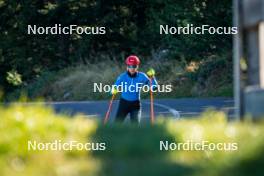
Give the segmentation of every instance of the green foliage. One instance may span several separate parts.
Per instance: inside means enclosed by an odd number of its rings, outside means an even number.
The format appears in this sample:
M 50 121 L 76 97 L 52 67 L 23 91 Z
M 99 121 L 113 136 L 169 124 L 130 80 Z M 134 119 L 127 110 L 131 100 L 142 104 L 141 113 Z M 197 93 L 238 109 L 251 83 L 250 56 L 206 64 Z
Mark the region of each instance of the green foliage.
M 198 118 L 191 119 L 171 120 L 160 120 L 157 124 L 152 127 L 145 126 L 141 127 L 116 125 L 107 127 L 99 127 L 95 138 L 106 140 L 112 149 L 103 154 L 96 154 L 97 157 L 102 157 L 104 163 L 101 172 L 102 175 L 106 174 L 113 175 L 137 175 L 141 174 L 146 175 L 152 174 L 153 175 L 209 175 L 241 175 L 261 175 L 263 170 L 260 165 L 264 162 L 263 152 L 263 147 L 264 143 L 262 134 L 264 129 L 263 123 L 255 124 L 249 122 L 245 123 L 235 122 L 227 122 L 224 112 L 216 112 L 209 110 L 203 114 Z M 178 143 L 182 143 L 190 141 L 197 142 L 207 141 L 211 143 L 238 143 L 238 150 L 232 151 L 215 151 L 207 150 L 201 151 L 189 150 L 159 151 L 159 145 L 160 140 Z M 241 165 L 243 162 L 243 169 Z
M 7 75 L 6 79 L 8 82 L 9 83 L 15 86 L 18 86 L 22 84 L 22 78 L 20 74 L 13 70 L 9 72 L 7 72 Z
M 104 126 L 92 119 L 88 119 L 78 116 L 72 118 L 62 115 L 55 114 L 51 109 L 40 105 L 30 105 L 14 104 L 7 107 L 0 107 L 1 118 L 0 129 L 0 174 L 4 176 L 11 175 L 15 176 L 46 175 L 52 175 L 56 176 L 65 175 L 91 175 L 95 176 L 100 175 L 118 176 L 125 175 L 151 175 L 155 176 L 162 175 L 193 175 L 197 176 L 201 175 L 238 175 L 242 176 L 247 175 L 261 176 L 263 174 L 264 152 L 264 123 L 260 121 L 259 123 L 245 122 L 228 122 L 226 116 L 223 112 L 207 111 L 199 117 L 191 119 L 183 119 L 177 120 L 160 118 L 153 126 L 143 125 L 139 126 L 131 125 L 111 124 Z M 35 140 L 39 142 L 50 142 L 56 140 L 66 141 L 75 140 L 83 143 L 88 142 L 106 142 L 107 150 L 103 151 L 54 151 L 50 150 L 44 151 L 28 151 L 27 146 L 28 140 Z M 200 151 L 190 150 L 179 150 L 159 151 L 160 140 L 178 143 L 191 141 L 196 142 L 207 141 L 211 143 L 237 143 L 238 149 L 232 151 L 214 150 L 204 150 Z
M 232 57 L 230 53 L 219 56 L 212 56 L 200 62 L 199 67 L 195 72 L 190 72 L 186 74 L 187 77 L 192 80 L 195 84 L 192 89 L 192 94 L 196 96 L 232 96 L 233 94 L 233 83 L 232 72 L 233 72 L 232 68 L 233 64 L 232 61 Z
M 65 175 L 65 173 L 72 175 L 78 175 L 84 172 L 94 175 L 94 173 L 99 166 L 90 156 L 90 152 L 76 151 L 78 150 L 68 151 L 50 151 L 28 150 L 28 141 L 48 142 L 52 142 L 55 140 L 60 140 L 65 142 L 71 140 L 75 140 L 84 143 L 91 138 L 92 135 L 95 131 L 97 126 L 95 122 L 88 119 L 85 119 L 80 116 L 76 116 L 74 120 L 62 115 L 57 115 L 49 108 L 40 105 L 30 106 L 26 106 L 15 104 L 8 107 L 0 107 L 1 120 L 0 129 L 0 175 L 18 175 L 22 176 L 31 175 Z
M 53 101 L 81 100 L 95 100 L 109 98 L 110 94 L 106 92 L 93 92 L 94 88 L 94 83 L 106 85 L 112 85 L 119 74 L 123 72 L 125 67 L 123 69 L 121 64 L 116 62 L 112 62 L 108 60 L 97 64 L 92 64 L 80 65 L 75 67 L 71 67 L 61 70 L 57 72 L 47 72 L 42 75 L 37 79 L 28 85 L 26 85 L 14 92 L 8 95 L 6 99 L 8 101 L 16 101 L 20 96 L 21 92 L 25 93 L 29 98 L 34 99 L 41 97 L 45 97 L 46 100 Z M 98 69 L 100 71 L 98 74 Z
M 3 92 L 0 87 L 0 102 L 4 101 L 3 100 L 4 93 Z
M 52 72 L 74 65 L 99 62 L 106 55 L 113 60 L 122 61 L 127 54 L 135 53 L 141 56 L 145 59 L 152 59 L 152 52 L 159 52 L 166 51 L 169 59 L 181 61 L 203 60 L 212 55 L 221 55 L 222 53 L 231 52 L 231 35 L 165 35 L 159 35 L 159 24 L 168 24 L 172 26 L 185 26 L 188 22 L 198 26 L 204 24 L 208 24 L 212 26 L 231 26 L 231 1 L 203 0 L 194 1 L 178 0 L 139 0 L 135 1 L 121 0 L 116 1 L 94 0 L 90 1 L 86 0 L 56 1 L 25 0 L 20 2 L 10 1 L 0 1 L 0 7 L 1 13 L 0 20 L 1 24 L 0 31 L 0 83 L 3 87 L 5 92 L 11 92 L 16 88 L 8 83 L 4 76 L 9 70 L 15 70 L 22 75 L 24 84 L 27 84 L 41 75 L 46 72 Z M 107 27 L 107 35 L 93 35 L 27 35 L 27 25 L 30 24 L 40 26 L 52 26 L 57 23 L 66 26 L 72 24 L 80 25 L 103 26 Z
M 110 94 L 106 92 L 94 92 L 94 83 L 106 85 L 112 85 L 116 80 L 119 74 L 125 72 L 126 68 L 122 63 L 116 61 L 112 61 L 108 58 L 102 62 L 95 64 L 84 64 L 77 66 L 66 68 L 58 71 L 50 72 L 45 72 L 33 81 L 25 85 L 13 92 L 5 96 L 5 101 L 16 101 L 22 94 L 26 94 L 29 98 L 34 99 L 44 96 L 46 101 L 62 101 L 97 100 L 104 100 L 110 98 Z M 206 97 L 220 96 L 231 97 L 233 88 L 232 87 L 231 69 L 228 64 L 230 64 L 224 56 L 220 58 L 213 58 L 199 65 L 199 68 L 190 73 L 186 68 L 184 63 L 167 59 L 146 61 L 142 65 L 139 70 L 146 73 L 151 68 L 155 69 L 158 82 L 161 85 L 172 85 L 172 92 L 160 93 L 155 93 L 155 98 L 168 98 L 191 97 L 195 97 L 199 96 Z M 145 99 L 149 97 L 149 93 L 142 92 L 141 98 Z

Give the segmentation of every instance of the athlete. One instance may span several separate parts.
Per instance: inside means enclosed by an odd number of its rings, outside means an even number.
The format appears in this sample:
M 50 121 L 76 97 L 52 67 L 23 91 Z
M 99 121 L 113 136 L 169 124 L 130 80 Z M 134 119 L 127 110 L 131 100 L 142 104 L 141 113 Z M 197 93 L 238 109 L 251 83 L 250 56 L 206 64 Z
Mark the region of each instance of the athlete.
M 146 74 L 138 71 L 140 63 L 140 61 L 138 57 L 134 55 L 128 56 L 125 62 L 127 66 L 127 71 L 121 74 L 117 79 L 112 90 L 112 94 L 116 94 L 121 91 L 121 97 L 119 102 L 119 106 L 117 112 L 115 120 L 117 122 L 123 122 L 127 115 L 130 114 L 130 119 L 132 123 L 140 123 L 141 113 L 140 92 L 146 85 L 148 89 L 155 90 L 157 87 L 157 82 L 155 78 L 155 73 L 154 69 L 149 69 L 146 76 Z M 152 85 L 150 88 L 150 84 Z

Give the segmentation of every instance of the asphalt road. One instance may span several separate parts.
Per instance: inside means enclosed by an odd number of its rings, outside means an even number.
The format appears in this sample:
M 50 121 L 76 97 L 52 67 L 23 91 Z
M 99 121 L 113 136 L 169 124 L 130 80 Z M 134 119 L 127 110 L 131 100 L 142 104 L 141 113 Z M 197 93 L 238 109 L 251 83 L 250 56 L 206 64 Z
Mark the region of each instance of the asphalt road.
M 197 116 L 207 109 L 212 108 L 225 111 L 228 115 L 231 120 L 234 113 L 234 103 L 232 98 L 183 98 L 181 99 L 163 99 L 155 100 L 154 105 L 155 117 L 159 117 L 162 116 L 168 118 L 189 118 Z M 79 113 L 83 114 L 85 116 L 89 117 L 93 117 L 103 119 L 108 108 L 109 101 L 83 101 L 81 102 L 50 102 L 45 104 L 53 107 L 58 113 L 66 113 L 72 115 Z M 142 100 L 142 121 L 149 121 L 150 107 L 150 100 Z M 110 121 L 113 121 L 115 116 L 118 104 L 118 100 L 114 101 L 112 110 L 110 116 Z

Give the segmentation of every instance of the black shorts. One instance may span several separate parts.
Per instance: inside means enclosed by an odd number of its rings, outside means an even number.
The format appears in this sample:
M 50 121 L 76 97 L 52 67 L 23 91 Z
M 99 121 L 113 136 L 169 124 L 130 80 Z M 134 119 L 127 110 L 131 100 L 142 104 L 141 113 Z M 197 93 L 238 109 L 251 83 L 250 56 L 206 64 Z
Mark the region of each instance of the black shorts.
M 123 122 L 127 115 L 128 114 L 130 114 L 130 118 L 131 122 L 138 123 L 140 122 L 141 114 L 141 104 L 139 100 L 133 101 L 128 101 L 124 99 L 121 98 L 119 102 L 119 106 L 117 112 L 115 120 L 117 122 Z

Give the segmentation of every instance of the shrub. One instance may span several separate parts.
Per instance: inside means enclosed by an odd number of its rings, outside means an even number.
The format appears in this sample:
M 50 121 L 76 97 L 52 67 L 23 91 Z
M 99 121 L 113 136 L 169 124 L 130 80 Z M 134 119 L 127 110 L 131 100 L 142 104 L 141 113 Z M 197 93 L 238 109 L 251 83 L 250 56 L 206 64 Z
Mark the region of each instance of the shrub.
M 168 175 L 220 175 L 262 175 L 264 159 L 263 155 L 264 151 L 264 123 L 260 122 L 257 124 L 249 121 L 245 122 L 228 122 L 226 116 L 223 112 L 208 111 L 197 118 L 176 120 L 159 118 L 157 122 L 152 126 L 144 125 L 140 126 L 132 125 L 111 124 L 104 126 L 94 119 L 84 119 L 80 115 L 70 118 L 64 115 L 55 114 L 52 109 L 39 105 L 30 105 L 14 104 L 8 107 L 0 107 L 1 118 L 0 129 L 0 174 L 4 176 L 9 175 L 17 176 L 32 175 L 67 175 L 71 176 L 76 175 L 113 175 L 117 176 L 126 175 Z M 81 142 L 105 142 L 107 147 L 106 151 L 53 151 L 49 150 L 45 151 L 27 151 L 27 140 L 35 140 L 45 142 L 49 142 L 56 139 L 63 141 L 74 140 Z M 171 150 L 160 151 L 160 140 L 176 143 L 192 141 L 195 142 L 207 141 L 211 143 L 237 143 L 238 150 L 230 151 L 212 151 L 208 150 L 198 151 Z

